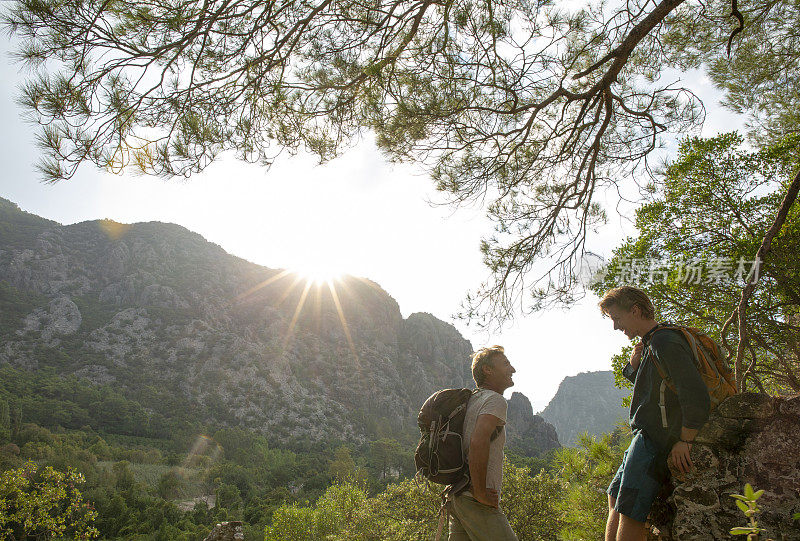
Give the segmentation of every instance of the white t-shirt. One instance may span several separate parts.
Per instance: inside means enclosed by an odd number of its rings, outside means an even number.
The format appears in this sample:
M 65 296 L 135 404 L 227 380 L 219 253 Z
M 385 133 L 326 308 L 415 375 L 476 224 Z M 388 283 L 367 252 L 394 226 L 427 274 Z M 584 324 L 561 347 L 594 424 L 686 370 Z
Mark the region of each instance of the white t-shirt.
M 483 414 L 490 414 L 500 419 L 504 426 L 507 418 L 507 402 L 500 393 L 487 389 L 479 389 L 470 399 L 465 416 L 463 433 L 464 437 L 463 442 L 465 453 L 468 453 L 472 434 L 479 416 Z M 493 489 L 500 493 L 502 485 L 503 461 L 503 452 L 506 439 L 505 426 L 490 444 L 487 471 L 486 487 Z

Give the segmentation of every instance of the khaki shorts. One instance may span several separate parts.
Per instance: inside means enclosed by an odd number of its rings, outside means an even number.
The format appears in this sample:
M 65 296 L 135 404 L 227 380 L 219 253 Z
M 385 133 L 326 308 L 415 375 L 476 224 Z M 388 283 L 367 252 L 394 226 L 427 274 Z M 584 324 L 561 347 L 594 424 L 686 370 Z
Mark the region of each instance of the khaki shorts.
M 488 506 L 475 500 L 469 492 L 463 492 L 447 503 L 447 507 L 449 514 L 449 541 L 518 541 L 506 517 L 501 509 Z

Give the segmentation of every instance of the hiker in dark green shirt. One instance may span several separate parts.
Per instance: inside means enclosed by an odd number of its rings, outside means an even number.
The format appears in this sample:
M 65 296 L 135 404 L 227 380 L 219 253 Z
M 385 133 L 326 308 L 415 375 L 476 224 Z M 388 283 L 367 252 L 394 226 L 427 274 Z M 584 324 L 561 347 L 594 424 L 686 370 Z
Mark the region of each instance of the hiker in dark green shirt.
M 654 320 L 654 309 L 651 301 L 643 291 L 629 285 L 609 290 L 600 302 L 600 309 L 613 320 L 615 330 L 621 330 L 629 338 L 640 337 L 629 362 L 623 370 L 623 375 L 634 383 L 630 412 L 630 422 L 633 438 L 614 479 L 608 488 L 609 512 L 605 537 L 606 541 L 637 541 L 646 539 L 645 523 L 651 507 L 663 483 L 669 475 L 666 463 L 668 458 L 679 471 L 686 473 L 692 468 L 690 452 L 693 439 L 708 417 L 710 406 L 708 390 L 697 368 L 689 345 L 679 332 L 672 329 L 659 329 L 660 325 Z M 660 404 L 662 381 L 657 364 L 673 383 L 676 391 L 663 393 L 664 401 Z

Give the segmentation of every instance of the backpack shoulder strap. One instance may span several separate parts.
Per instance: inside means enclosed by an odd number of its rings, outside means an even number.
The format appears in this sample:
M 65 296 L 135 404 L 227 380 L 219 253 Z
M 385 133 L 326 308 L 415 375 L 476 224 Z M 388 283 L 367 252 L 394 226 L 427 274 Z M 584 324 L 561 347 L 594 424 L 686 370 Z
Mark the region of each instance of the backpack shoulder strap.
M 694 361 L 696 366 L 698 365 L 698 346 L 702 347 L 698 342 L 696 338 L 688 328 L 684 326 L 669 324 L 662 328 L 677 331 L 681 334 L 688 344 Z
M 650 355 L 648 356 L 648 360 L 653 363 L 658 373 L 662 380 L 662 383 L 666 381 L 666 385 L 674 392 L 678 392 L 676 388 L 664 369 L 661 365 L 656 356 L 651 346 L 648 344 L 648 348 L 650 351 Z
M 676 393 L 677 389 L 668 377 L 663 368 L 657 360 L 654 353 L 652 352 L 652 348 L 649 348 L 651 352 L 649 359 L 656 368 L 661 378 L 659 389 L 659 400 L 658 404 L 661 415 L 662 427 L 666 429 L 668 425 L 666 410 L 666 403 L 665 399 L 666 389 L 669 388 L 672 392 Z
M 677 393 L 677 389 L 674 384 L 668 376 L 658 360 L 652 347 L 653 346 L 647 345 L 650 352 L 648 358 L 654 365 L 661 378 L 661 382 L 659 388 L 659 401 L 658 403 L 661 415 L 662 426 L 664 429 L 668 428 L 668 423 L 666 411 L 666 400 L 665 402 L 666 389 L 669 388 L 673 393 Z M 663 327 L 657 330 L 665 328 L 673 328 L 671 327 Z

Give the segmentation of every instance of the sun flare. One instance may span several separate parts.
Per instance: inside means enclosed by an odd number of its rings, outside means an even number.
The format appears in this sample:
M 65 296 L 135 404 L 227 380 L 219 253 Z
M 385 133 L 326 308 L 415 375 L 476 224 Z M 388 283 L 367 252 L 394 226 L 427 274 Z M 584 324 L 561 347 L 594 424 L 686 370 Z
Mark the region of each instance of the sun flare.
M 316 285 L 325 284 L 330 284 L 340 279 L 345 273 L 335 267 L 322 264 L 316 264 L 312 265 L 302 266 L 294 269 L 294 272 L 301 276 L 305 281 L 310 282 Z

